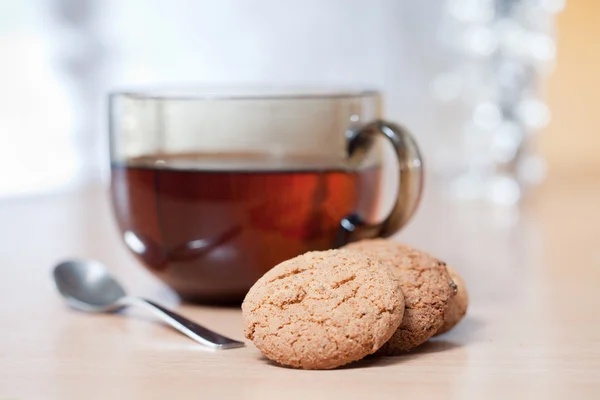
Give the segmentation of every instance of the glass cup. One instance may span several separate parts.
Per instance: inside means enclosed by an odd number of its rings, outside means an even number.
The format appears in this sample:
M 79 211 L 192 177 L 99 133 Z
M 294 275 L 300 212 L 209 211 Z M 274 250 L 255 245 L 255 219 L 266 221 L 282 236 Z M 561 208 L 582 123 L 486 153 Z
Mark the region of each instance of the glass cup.
M 227 92 L 196 90 L 131 91 L 112 94 L 110 100 L 111 195 L 115 214 L 126 245 L 149 270 L 169 285 L 185 300 L 215 303 L 239 303 L 254 282 L 277 263 L 308 251 L 334 248 L 358 239 L 390 236 L 399 230 L 413 214 L 419 202 L 422 189 L 422 163 L 418 148 L 410 134 L 400 126 L 380 119 L 382 99 L 376 91 L 244 91 L 239 89 Z M 381 201 L 383 161 L 386 142 L 392 145 L 399 163 L 399 188 L 391 212 L 381 221 L 377 221 Z

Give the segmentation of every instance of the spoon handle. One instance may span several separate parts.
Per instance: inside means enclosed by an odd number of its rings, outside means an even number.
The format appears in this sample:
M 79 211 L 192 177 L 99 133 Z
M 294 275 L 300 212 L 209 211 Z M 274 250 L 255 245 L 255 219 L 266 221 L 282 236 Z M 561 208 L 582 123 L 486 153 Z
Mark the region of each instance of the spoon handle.
M 243 342 L 237 341 L 223 336 L 193 322 L 184 317 L 157 304 L 149 300 L 136 297 L 126 296 L 119 301 L 123 305 L 133 305 L 143 307 L 188 337 L 201 344 L 213 349 L 227 349 L 245 346 Z

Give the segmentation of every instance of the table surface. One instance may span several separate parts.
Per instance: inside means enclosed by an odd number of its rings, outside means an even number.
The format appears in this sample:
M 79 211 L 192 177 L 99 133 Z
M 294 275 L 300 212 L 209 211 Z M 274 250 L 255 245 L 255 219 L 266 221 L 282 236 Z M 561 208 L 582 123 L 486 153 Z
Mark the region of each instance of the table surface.
M 212 328 L 237 339 L 243 339 L 240 310 L 233 308 L 211 308 L 179 303 L 173 293 L 141 268 L 120 242 L 104 190 L 97 187 L 70 193 L 0 201 L 0 381 L 0 399 L 166 398 L 253 398 L 259 399 L 304 398 L 364 398 L 368 397 L 485 399 L 490 398 L 600 398 L 600 179 L 593 177 L 550 178 L 515 210 L 470 203 L 457 203 L 429 190 L 417 217 L 395 238 L 428 250 L 454 266 L 464 275 L 471 295 L 471 306 L 465 320 L 450 333 L 443 335 L 404 356 L 366 359 L 343 369 L 328 371 L 303 371 L 279 367 L 267 361 L 250 343 L 246 348 L 219 352 L 207 351 L 144 314 L 132 311 L 124 315 L 89 315 L 69 310 L 59 298 L 50 279 L 51 265 L 66 257 L 91 257 L 106 263 L 131 292 L 155 299 Z

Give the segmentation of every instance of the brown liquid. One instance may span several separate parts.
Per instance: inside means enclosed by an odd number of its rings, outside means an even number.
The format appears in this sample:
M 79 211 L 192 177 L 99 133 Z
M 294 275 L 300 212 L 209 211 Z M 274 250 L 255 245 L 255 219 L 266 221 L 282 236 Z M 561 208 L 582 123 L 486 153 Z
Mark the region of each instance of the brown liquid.
M 182 155 L 159 158 L 167 163 L 148 157 L 132 160 L 128 164 L 112 164 L 112 198 L 118 222 L 128 246 L 148 268 L 188 300 L 218 302 L 239 302 L 253 283 L 266 271 L 280 262 L 310 250 L 324 250 L 332 247 L 342 218 L 357 211 L 361 182 L 375 191 L 361 194 L 361 214 L 368 218 L 375 213 L 381 168 L 373 167 L 359 171 L 349 171 L 342 168 L 313 167 L 325 163 L 316 161 L 280 160 L 276 162 L 265 158 L 249 157 L 245 160 L 235 159 Z

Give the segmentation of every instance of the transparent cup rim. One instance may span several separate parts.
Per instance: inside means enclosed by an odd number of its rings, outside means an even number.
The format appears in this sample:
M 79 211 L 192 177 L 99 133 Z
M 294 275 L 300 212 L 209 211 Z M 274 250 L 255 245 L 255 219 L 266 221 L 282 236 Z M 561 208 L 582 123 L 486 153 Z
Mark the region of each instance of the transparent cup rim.
M 334 99 L 349 99 L 381 96 L 377 89 L 358 87 L 342 87 L 327 85 L 295 86 L 281 85 L 227 85 L 209 86 L 189 84 L 189 85 L 179 84 L 181 85 L 143 86 L 120 88 L 109 92 L 109 98 L 124 97 L 141 99 L 170 100 L 287 100 Z

